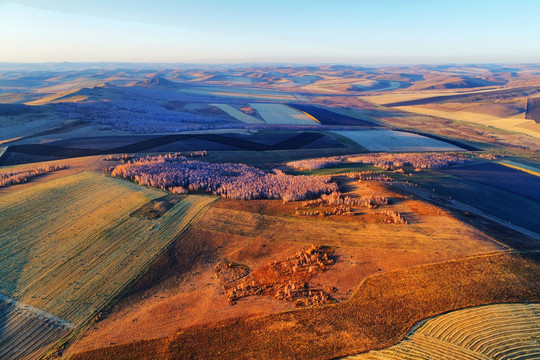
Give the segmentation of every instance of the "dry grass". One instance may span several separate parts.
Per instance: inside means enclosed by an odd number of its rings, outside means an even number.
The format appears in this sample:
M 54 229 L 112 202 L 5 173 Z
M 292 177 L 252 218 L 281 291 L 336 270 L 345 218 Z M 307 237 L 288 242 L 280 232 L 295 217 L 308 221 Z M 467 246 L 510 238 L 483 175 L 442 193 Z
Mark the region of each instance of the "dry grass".
M 311 219 L 298 219 L 293 216 L 297 204 L 265 200 L 246 201 L 223 199 L 215 203 L 211 209 L 196 221 L 176 244 L 173 251 L 162 258 L 138 284 L 128 297 L 119 304 L 107 318 L 97 324 L 70 349 L 70 353 L 153 338 L 170 336 L 178 330 L 196 326 L 204 327 L 216 322 L 251 315 L 274 314 L 295 308 L 291 303 L 276 300 L 269 296 L 252 296 L 239 299 L 235 305 L 230 305 L 221 283 L 214 271 L 217 264 L 224 260 L 249 267 L 253 274 L 261 274 L 269 262 L 282 260 L 314 243 L 333 246 L 335 264 L 323 272 L 315 275 L 309 281 L 309 287 L 328 291 L 333 298 L 341 302 L 347 301 L 363 280 L 373 275 L 424 264 L 443 261 L 473 254 L 497 251 L 503 248 L 488 237 L 461 222 L 439 208 L 389 190 L 386 185 L 378 182 L 358 183 L 349 179 L 341 179 L 342 190 L 347 194 L 358 196 L 375 193 L 389 196 L 394 204 L 383 207 L 406 213 L 413 225 L 394 225 L 373 221 L 366 223 L 366 219 L 375 219 L 377 210 L 365 209 L 366 213 L 358 216 L 341 216 Z M 336 287 L 335 292 L 327 290 Z
M 241 211 L 213 208 L 209 210 L 206 217 L 199 223 L 200 227 L 208 230 L 255 238 L 265 239 L 269 242 L 284 242 L 308 245 L 315 241 L 322 245 L 363 248 L 398 249 L 410 251 L 442 252 L 452 256 L 461 256 L 473 253 L 492 251 L 501 248 L 484 235 L 450 216 L 418 216 L 406 208 L 406 202 L 384 207 L 401 213 L 411 225 L 390 225 L 357 221 L 346 222 L 329 220 L 321 222 L 318 217 L 285 218 Z
M 215 325 L 188 329 L 169 337 L 103 348 L 74 355 L 71 359 L 157 359 L 174 358 L 239 359 L 255 358 L 262 359 L 316 359 L 329 358 L 381 348 L 398 342 L 413 324 L 421 319 L 452 310 L 489 303 L 535 301 L 540 301 L 540 286 L 538 258 L 529 260 L 516 255 L 494 254 L 427 265 L 375 275 L 365 280 L 348 302 L 258 317 L 252 317 L 219 323 Z

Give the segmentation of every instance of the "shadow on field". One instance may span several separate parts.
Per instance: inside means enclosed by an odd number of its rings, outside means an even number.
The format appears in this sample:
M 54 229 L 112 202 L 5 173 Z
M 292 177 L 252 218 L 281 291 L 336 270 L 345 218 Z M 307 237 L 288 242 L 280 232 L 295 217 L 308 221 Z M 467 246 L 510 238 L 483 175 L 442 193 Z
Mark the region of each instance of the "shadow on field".
M 342 143 L 330 136 L 316 132 L 302 132 L 300 133 L 274 134 L 244 135 L 240 134 L 177 134 L 161 136 L 113 136 L 106 138 L 109 142 L 104 142 L 104 138 L 85 138 L 61 140 L 45 144 L 30 144 L 10 145 L 0 160 L 0 166 L 12 165 L 39 161 L 88 156 L 124 153 L 157 152 L 212 151 L 261 151 L 294 150 L 303 148 L 312 144 L 314 148 L 347 148 Z M 118 147 L 118 143 L 125 144 Z

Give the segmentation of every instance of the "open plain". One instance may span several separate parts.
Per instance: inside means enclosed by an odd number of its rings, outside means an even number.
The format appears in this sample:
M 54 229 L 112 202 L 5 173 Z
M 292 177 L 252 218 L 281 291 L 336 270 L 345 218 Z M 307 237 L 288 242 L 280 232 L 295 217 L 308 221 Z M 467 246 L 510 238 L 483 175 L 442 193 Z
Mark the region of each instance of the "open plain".
M 532 336 L 540 295 L 539 224 L 540 148 L 534 127 L 538 77 L 536 65 L 518 65 L 513 76 L 500 75 L 505 68 L 496 65 L 468 66 L 308 66 L 146 68 L 127 64 L 125 69 L 66 69 L 35 71 L 8 69 L 0 73 L 0 359 L 314 359 L 461 358 L 465 359 L 532 358 L 540 351 Z

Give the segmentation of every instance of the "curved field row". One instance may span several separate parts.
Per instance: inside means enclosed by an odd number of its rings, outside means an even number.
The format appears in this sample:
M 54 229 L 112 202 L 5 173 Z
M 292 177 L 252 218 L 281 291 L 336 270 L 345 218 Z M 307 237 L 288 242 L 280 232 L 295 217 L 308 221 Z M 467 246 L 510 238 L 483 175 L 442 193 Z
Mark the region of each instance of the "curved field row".
M 485 360 L 492 359 L 531 359 L 540 357 L 540 345 L 537 340 L 540 336 L 540 304 L 499 304 L 465 309 L 438 316 L 427 321 L 405 340 L 394 346 L 381 350 L 344 358 L 348 360 L 385 360 L 394 359 L 398 360 L 427 359 Z
M 168 359 L 172 358 L 237 359 L 316 359 L 333 358 L 390 346 L 401 340 L 411 326 L 422 319 L 457 309 L 492 303 L 540 301 L 540 286 L 538 258 L 528 260 L 517 255 L 495 254 L 438 263 L 384 273 L 370 277 L 363 282 L 349 301 L 321 307 L 315 307 L 262 316 L 257 316 L 220 322 L 211 326 L 199 326 L 182 330 L 171 336 L 90 350 L 76 354 L 70 359 Z
M 0 196 L 0 279 L 0 292 L 16 300 L 53 314 L 78 326 L 92 316 L 113 298 L 180 234 L 184 229 L 214 198 L 209 196 L 185 196 L 159 218 L 153 219 L 136 217 L 130 215 L 152 200 L 163 195 L 161 191 L 138 186 L 132 183 L 91 173 L 81 173 L 39 184 Z M 31 349 L 43 334 L 38 329 L 35 335 L 21 331 L 19 335 L 24 341 L 24 347 Z M 10 323 L 6 323 L 0 330 L 1 335 L 12 331 Z
M 66 322 L 52 315 L 39 310 L 27 305 L 19 303 L 0 294 L 0 359 L 9 359 L 13 360 L 24 359 L 33 359 L 55 342 L 59 340 L 64 336 L 72 329 L 73 325 Z M 31 338 L 31 343 L 27 340 Z

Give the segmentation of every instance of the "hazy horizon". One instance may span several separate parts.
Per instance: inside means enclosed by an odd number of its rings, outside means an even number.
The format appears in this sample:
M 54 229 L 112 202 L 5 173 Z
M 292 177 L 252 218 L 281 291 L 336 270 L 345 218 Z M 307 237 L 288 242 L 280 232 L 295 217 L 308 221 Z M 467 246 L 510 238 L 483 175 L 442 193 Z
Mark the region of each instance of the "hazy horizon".
M 330 4 L 322 1 L 289 1 L 285 6 L 266 3 L 252 3 L 244 0 L 225 3 L 213 0 L 203 4 L 181 1 L 130 2 L 126 1 L 81 3 L 58 0 L 44 2 L 34 0 L 0 1 L 0 46 L 3 50 L 0 62 L 42 63 L 47 62 L 105 62 L 209 64 L 229 64 L 254 63 L 387 65 L 469 63 L 540 63 L 540 46 L 537 40 L 540 30 L 536 17 L 540 3 L 526 0 L 512 2 L 496 1 L 456 1 L 449 3 L 418 1 L 411 5 L 392 0 L 378 3 L 335 1 Z

